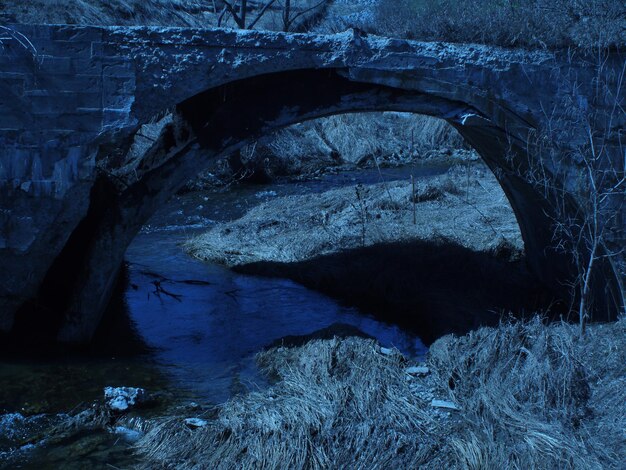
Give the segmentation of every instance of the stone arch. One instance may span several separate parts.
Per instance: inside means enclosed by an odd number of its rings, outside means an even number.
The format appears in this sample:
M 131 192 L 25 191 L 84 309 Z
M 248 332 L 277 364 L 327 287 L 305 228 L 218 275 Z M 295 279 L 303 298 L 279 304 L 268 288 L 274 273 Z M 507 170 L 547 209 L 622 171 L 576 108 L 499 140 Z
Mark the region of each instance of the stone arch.
M 365 111 L 402 111 L 429 115 L 444 119 L 453 125 L 479 153 L 495 173 L 513 208 L 522 232 L 530 265 L 539 278 L 563 296 L 563 282 L 571 277 L 570 260 L 551 249 L 550 221 L 546 214 L 549 208 L 535 190 L 512 171 L 505 157 L 506 153 L 520 156 L 522 163 L 542 156 L 526 154 L 524 137 L 534 125 L 531 120 L 520 117 L 488 94 L 479 96 L 454 94 L 454 84 L 449 84 L 446 93 L 426 93 L 415 90 L 413 84 L 402 82 L 394 71 L 373 74 L 370 70 L 326 69 L 304 69 L 263 74 L 229 82 L 187 98 L 176 106 L 174 122 L 166 128 L 146 157 L 159 163 L 149 169 L 133 184 L 121 189 L 104 174 L 99 176 L 91 192 L 91 205 L 86 217 L 74 233 L 90 237 L 88 241 L 75 236 L 76 242 L 70 241 L 49 272 L 48 279 L 58 279 L 71 270 L 73 274 L 71 283 L 62 287 L 63 302 L 52 296 L 57 307 L 53 317 L 44 309 L 26 309 L 18 313 L 14 330 L 20 335 L 31 335 L 32 324 L 44 325 L 42 333 L 64 342 L 84 342 L 90 339 L 104 311 L 127 246 L 152 213 L 202 168 L 202 162 L 233 151 L 263 135 L 298 122 L 341 113 Z M 617 303 L 618 288 L 612 285 L 611 290 Z M 48 287 L 45 282 L 41 289 L 46 292 Z M 46 315 L 47 321 L 41 322 L 41 315 Z

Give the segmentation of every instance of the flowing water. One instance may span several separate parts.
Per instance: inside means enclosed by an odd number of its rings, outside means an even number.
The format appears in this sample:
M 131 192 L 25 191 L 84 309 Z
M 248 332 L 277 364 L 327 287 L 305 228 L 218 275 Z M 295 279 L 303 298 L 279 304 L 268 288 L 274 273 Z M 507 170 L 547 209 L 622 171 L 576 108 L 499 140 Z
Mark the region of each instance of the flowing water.
M 382 345 L 394 346 L 413 358 L 424 354 L 425 348 L 418 337 L 375 319 L 370 315 L 289 281 L 236 274 L 221 266 L 202 263 L 187 256 L 180 247 L 181 242 L 217 221 L 237 218 L 253 205 L 270 197 L 317 192 L 348 185 L 377 183 L 381 180 L 407 179 L 411 173 L 420 178 L 442 173 L 447 169 L 438 165 L 397 169 L 369 170 L 325 176 L 314 181 L 234 188 L 230 190 L 191 194 L 177 197 L 155 215 L 133 242 L 127 253 L 127 285 L 115 313 L 130 321 L 124 334 L 111 328 L 103 332 L 90 354 L 53 356 L 46 358 L 4 357 L 0 364 L 0 467 L 13 468 L 121 468 L 134 462 L 128 443 L 122 436 L 101 431 L 75 436 L 70 440 L 52 443 L 30 439 L 74 409 L 80 409 L 101 398 L 104 386 L 139 386 L 153 392 L 165 392 L 173 402 L 222 403 L 235 393 L 265 387 L 265 382 L 255 369 L 253 355 L 263 347 L 287 335 L 305 335 L 337 323 L 349 324 L 378 339 Z

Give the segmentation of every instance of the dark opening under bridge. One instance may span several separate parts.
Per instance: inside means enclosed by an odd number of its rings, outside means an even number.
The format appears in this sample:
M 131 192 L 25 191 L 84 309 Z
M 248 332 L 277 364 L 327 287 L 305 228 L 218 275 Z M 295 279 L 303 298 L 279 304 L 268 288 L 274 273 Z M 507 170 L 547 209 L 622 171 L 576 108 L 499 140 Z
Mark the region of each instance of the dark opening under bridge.
M 71 342 L 89 341 L 105 309 L 128 244 L 153 212 L 212 159 L 233 151 L 267 133 L 304 120 L 354 111 L 405 111 L 435 116 L 451 123 L 492 168 L 511 203 L 522 231 L 530 267 L 544 282 L 558 290 L 572 277 L 570 258 L 553 249 L 551 208 L 537 188 L 520 175 L 520 168 L 541 167 L 550 181 L 566 188 L 570 181 L 555 172 L 538 147 L 528 144 L 538 129 L 552 127 L 563 149 L 572 148 L 587 138 L 572 131 L 572 116 L 562 106 L 566 100 L 608 116 L 615 104 L 595 99 L 597 66 L 561 53 L 517 51 L 477 45 L 414 42 L 369 36 L 352 31 L 330 36 L 244 31 L 150 28 L 15 25 L 0 31 L 0 331 L 15 338 L 50 339 Z M 614 257 L 602 261 L 600 280 L 594 284 L 601 310 L 610 315 L 623 307 L 623 280 Z M 619 138 L 606 139 L 607 157 L 624 174 L 624 152 Z M 615 53 L 602 64 L 617 84 L 625 58 Z M 146 124 L 154 123 L 159 132 L 151 145 L 143 149 L 136 138 Z M 607 135 L 621 135 L 626 124 L 622 115 L 605 123 Z M 582 164 L 573 159 L 565 164 L 574 175 Z M 617 218 L 622 229 L 626 219 L 620 205 Z

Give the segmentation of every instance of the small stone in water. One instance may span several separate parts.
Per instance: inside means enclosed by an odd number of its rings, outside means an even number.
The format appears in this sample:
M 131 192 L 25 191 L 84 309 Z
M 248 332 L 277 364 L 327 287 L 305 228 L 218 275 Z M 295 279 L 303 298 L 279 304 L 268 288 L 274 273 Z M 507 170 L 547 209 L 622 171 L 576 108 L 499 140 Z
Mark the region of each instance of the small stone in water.
M 389 356 L 393 355 L 393 349 L 382 347 L 380 349 L 381 354 Z
M 204 420 L 197 418 L 188 418 L 184 420 L 185 423 L 189 428 L 194 429 L 206 426 L 208 425 L 208 422 Z
M 142 404 L 146 399 L 146 394 L 145 390 L 141 388 L 125 387 L 106 387 L 104 390 L 104 397 L 106 406 L 112 411 L 121 412 L 126 411 L 135 406 Z

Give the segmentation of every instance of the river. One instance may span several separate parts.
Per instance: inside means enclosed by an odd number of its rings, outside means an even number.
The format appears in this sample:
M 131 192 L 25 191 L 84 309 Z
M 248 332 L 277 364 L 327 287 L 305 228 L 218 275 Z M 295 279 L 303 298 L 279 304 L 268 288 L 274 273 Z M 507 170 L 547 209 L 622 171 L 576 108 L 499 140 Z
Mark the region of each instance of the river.
M 5 356 L 0 363 L 0 466 L 11 468 L 113 468 L 133 464 L 130 445 L 119 436 L 101 431 L 77 436 L 68 442 L 37 441 L 20 449 L 19 445 L 62 418 L 62 414 L 85 407 L 101 397 L 104 386 L 139 386 L 152 392 L 164 391 L 176 402 L 222 403 L 234 394 L 267 386 L 254 365 L 254 354 L 272 342 L 289 335 L 305 335 L 337 323 L 352 325 L 388 346 L 395 346 L 410 358 L 423 355 L 426 349 L 418 337 L 395 326 L 377 320 L 366 311 L 360 311 L 288 280 L 237 274 L 221 266 L 208 264 L 192 259 L 182 249 L 181 242 L 217 221 L 235 219 L 255 204 L 272 197 L 319 192 L 356 183 L 369 184 L 407 178 L 411 174 L 421 177 L 444 173 L 446 166 L 416 166 L 409 168 L 369 170 L 326 175 L 316 180 L 260 186 L 240 186 L 229 189 L 178 196 L 158 212 L 142 230 L 127 251 L 127 281 L 117 302 L 115 314 L 130 321 L 126 332 L 110 327 L 101 331 L 95 346 L 88 353 L 53 355 L 45 358 Z

